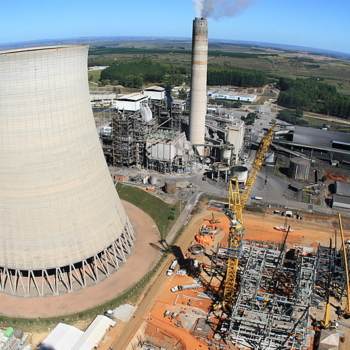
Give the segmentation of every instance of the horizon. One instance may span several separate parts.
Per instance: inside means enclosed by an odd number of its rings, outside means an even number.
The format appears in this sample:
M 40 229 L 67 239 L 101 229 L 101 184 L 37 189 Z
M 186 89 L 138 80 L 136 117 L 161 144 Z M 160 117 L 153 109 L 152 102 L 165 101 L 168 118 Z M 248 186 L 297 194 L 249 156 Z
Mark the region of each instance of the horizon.
M 48 42 L 48 47 L 58 45 L 90 45 L 86 43 L 76 44 L 78 43 L 70 44 L 65 44 L 65 42 L 73 41 L 93 41 L 113 39 L 118 40 L 127 40 L 142 39 L 151 41 L 152 40 L 179 40 L 177 41 L 186 40 L 191 41 L 192 37 L 167 37 L 145 36 L 87 36 L 83 37 L 61 38 L 41 39 L 29 41 L 6 43 L 0 43 L 0 51 L 17 50 L 33 48 L 37 46 L 29 46 L 27 45 L 38 43 L 38 44 Z M 305 51 L 305 54 L 312 54 L 321 55 L 323 54 L 331 56 L 333 54 L 348 56 L 347 59 L 350 59 L 350 53 L 319 48 L 277 43 L 269 42 L 264 42 L 241 40 L 236 40 L 213 38 L 209 38 L 209 44 L 215 42 L 225 42 L 241 44 L 247 44 L 253 46 L 257 46 L 261 45 L 265 48 L 273 48 L 278 50 L 296 52 Z M 54 44 L 58 41 L 63 42 L 60 44 Z M 42 46 L 46 48 L 46 45 Z
M 3 6 L 2 30 L 0 36 L 0 46 L 38 41 L 57 40 L 72 40 L 87 37 L 100 37 L 179 38 L 190 39 L 192 34 L 192 22 L 196 15 L 192 0 L 175 0 L 164 2 L 151 0 L 146 3 L 140 0 L 133 0 L 127 3 L 120 0 L 103 0 L 96 6 L 96 1 L 88 0 L 49 2 L 42 0 L 18 0 L 14 2 L 6 2 Z M 317 6 L 298 0 L 286 4 L 276 0 L 235 0 L 215 0 L 220 6 L 213 8 L 217 12 L 208 14 L 209 30 L 209 40 L 259 43 L 292 46 L 350 54 L 350 43 L 347 39 L 346 15 L 350 9 L 350 4 L 337 0 L 330 5 L 324 0 L 319 0 Z M 229 16 L 219 9 L 236 10 L 235 15 Z M 235 8 L 236 3 L 243 4 L 243 8 Z M 213 20 L 213 16 L 222 18 Z

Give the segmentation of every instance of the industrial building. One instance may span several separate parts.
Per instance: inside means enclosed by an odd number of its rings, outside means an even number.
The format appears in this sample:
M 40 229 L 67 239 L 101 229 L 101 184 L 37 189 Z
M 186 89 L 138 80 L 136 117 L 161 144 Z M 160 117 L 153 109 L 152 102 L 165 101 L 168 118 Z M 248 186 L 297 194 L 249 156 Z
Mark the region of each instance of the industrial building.
M 300 180 L 307 181 L 309 177 L 310 167 L 310 161 L 305 159 L 295 157 L 290 159 L 289 170 L 288 174 L 290 178 L 294 179 L 295 180 Z
M 85 332 L 73 326 L 62 323 L 59 323 L 41 344 L 38 349 L 41 350 L 53 349 L 58 350 L 89 350 L 96 349 L 104 336 L 107 330 L 114 326 L 117 323 L 107 316 L 98 315 L 85 331 Z
M 236 90 L 224 89 L 212 89 L 208 91 L 208 96 L 213 99 L 224 100 L 234 101 L 241 102 L 246 102 L 250 103 L 254 102 L 257 98 L 257 95 L 247 93 L 243 92 L 237 92 Z
M 343 209 L 349 210 L 350 208 L 350 183 L 345 182 L 341 181 L 335 181 L 334 184 L 334 193 L 332 199 L 332 208 Z
M 335 131 L 310 128 L 307 127 L 293 126 L 291 130 L 285 130 L 277 131 L 278 137 L 272 142 L 278 147 L 282 146 L 292 151 L 296 151 L 303 154 L 310 159 L 315 158 L 332 163 L 336 162 L 338 164 L 346 166 L 349 166 L 350 162 L 350 148 L 349 137 L 347 133 Z
M 168 92 L 162 86 L 150 86 L 139 92 L 119 96 L 103 122 L 98 123 L 100 137 L 105 157 L 108 164 L 118 167 L 133 167 L 165 173 L 188 173 L 193 164 L 205 164 L 214 179 L 218 181 L 226 181 L 234 166 L 239 164 L 240 156 L 247 146 L 244 141 L 245 131 L 245 123 L 226 114 L 226 110 L 217 108 L 207 114 L 207 90 L 206 83 L 207 75 L 208 29 L 207 19 L 197 17 L 193 22 L 193 32 L 191 82 L 189 113 L 186 105 L 186 101 L 172 98 Z
M 2 137 L 0 152 L 2 161 L 0 175 L 1 183 L 0 210 L 2 218 L 0 225 L 1 246 L 0 267 L 0 292 L 23 297 L 57 295 L 87 287 L 100 281 L 120 267 L 132 252 L 134 231 L 114 186 L 104 159 L 93 118 L 86 70 L 87 64 L 88 46 L 53 46 L 0 52 L 0 69 L 2 80 L 0 91 L 0 122 Z

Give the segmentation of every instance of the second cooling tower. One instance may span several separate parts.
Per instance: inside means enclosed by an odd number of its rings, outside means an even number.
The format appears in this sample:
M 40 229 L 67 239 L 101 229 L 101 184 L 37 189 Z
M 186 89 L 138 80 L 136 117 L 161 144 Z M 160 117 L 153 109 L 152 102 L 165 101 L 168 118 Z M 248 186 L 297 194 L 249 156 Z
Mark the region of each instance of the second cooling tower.
M 108 275 L 123 263 L 131 251 L 134 239 L 133 229 L 111 179 L 98 138 L 91 108 L 87 75 L 87 46 L 37 48 L 0 52 L 0 73 L 1 77 L 0 92 L 0 241 L 0 291 L 19 296 L 56 295 L 87 287 Z
M 207 67 L 208 45 L 208 23 L 206 18 L 196 17 L 193 22 L 192 45 L 192 55 L 191 78 L 190 110 L 189 140 L 194 145 L 204 145 L 205 125 L 205 120 L 207 104 Z M 197 146 L 198 153 L 203 156 L 204 146 Z

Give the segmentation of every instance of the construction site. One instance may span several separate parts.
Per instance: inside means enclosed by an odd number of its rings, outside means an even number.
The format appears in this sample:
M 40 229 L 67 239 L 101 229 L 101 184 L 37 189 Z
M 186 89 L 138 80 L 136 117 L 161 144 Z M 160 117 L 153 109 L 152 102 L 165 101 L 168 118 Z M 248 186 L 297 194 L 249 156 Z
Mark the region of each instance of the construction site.
M 228 189 L 227 202 L 210 202 L 190 224 L 182 243 L 171 247 L 171 253 L 154 283 L 157 287 L 151 308 L 141 323 L 128 324 L 129 336 L 127 331 L 112 344 L 113 348 L 190 350 L 207 349 L 252 349 L 267 350 L 346 349 L 350 325 L 346 320 L 350 315 L 348 258 L 350 247 L 344 233 L 341 214 L 337 214 L 336 225 L 325 229 L 326 220 L 320 219 L 320 226 L 315 227 L 299 222 L 302 217 L 289 211 L 273 225 L 266 227 L 277 208 L 266 209 L 263 217 L 249 221 L 249 227 L 244 223 L 250 214 L 243 211 L 249 199 L 262 200 L 259 196 L 249 197 L 273 142 L 276 150 L 290 156 L 289 176 L 296 180 L 308 181 L 313 150 L 308 158 L 279 137 L 291 130 L 275 131 L 276 125 L 268 120 L 270 127 L 258 130 L 256 140 L 246 136 L 254 128 L 246 128 L 244 122 L 219 108 L 207 109 L 206 79 L 208 39 L 206 18 L 196 18 L 193 23 L 192 71 L 190 105 L 187 111 L 185 101 L 170 98 L 163 87 L 155 86 L 116 99 L 116 106 L 98 128 L 106 160 L 111 166 L 139 169 L 167 174 L 188 174 L 199 164 L 206 169 L 207 175 L 217 182 L 226 182 Z M 251 145 L 256 145 L 250 169 L 245 167 Z M 299 192 L 301 185 L 295 182 L 293 186 Z M 331 150 L 330 161 L 338 151 Z M 309 234 L 316 230 L 312 241 Z
M 295 217 L 275 219 L 273 207 L 259 217 L 255 214 L 243 212 L 252 187 L 270 146 L 273 126 L 262 140 L 254 162 L 254 166 L 244 187 L 240 186 L 238 178 L 230 178 L 228 203 L 210 201 L 193 220 L 181 241 L 172 250 L 168 262 L 160 273 L 164 281 L 159 285 L 154 305 L 138 330 L 137 337 L 129 338 L 127 349 L 171 349 L 175 350 L 194 349 L 294 349 L 347 349 L 350 325 L 349 280 L 348 268 L 350 247 L 344 233 L 341 213 L 337 215 L 337 230 L 325 224 L 329 218 L 310 219 L 310 223 L 298 221 Z M 277 232 L 273 222 L 283 220 L 284 229 Z

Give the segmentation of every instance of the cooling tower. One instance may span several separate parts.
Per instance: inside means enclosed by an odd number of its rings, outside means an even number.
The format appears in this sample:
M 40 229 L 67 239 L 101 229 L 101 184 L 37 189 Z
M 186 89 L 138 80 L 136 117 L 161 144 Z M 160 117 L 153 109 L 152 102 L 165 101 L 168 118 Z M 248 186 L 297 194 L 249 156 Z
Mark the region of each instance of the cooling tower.
M 208 26 L 207 19 L 205 18 L 196 17 L 193 23 L 192 46 L 191 86 L 190 97 L 190 115 L 189 138 L 190 142 L 194 145 L 204 145 L 205 125 L 205 120 L 207 104 L 207 67 L 208 45 Z M 197 146 L 197 150 L 201 156 L 204 152 L 204 146 Z
M 88 46 L 60 46 L 0 52 L 0 133 L 1 137 L 0 154 L 0 216 L 0 291 L 20 296 L 55 295 L 86 287 L 109 275 L 125 261 L 133 245 L 134 236 L 132 227 L 112 182 L 99 142 L 91 109 L 87 75 L 87 62 Z

